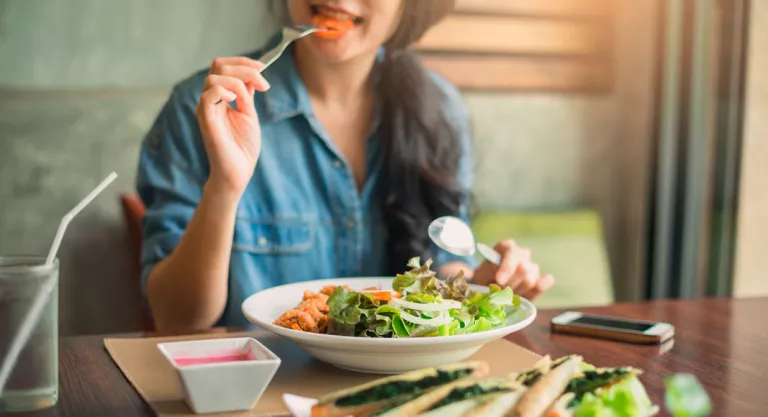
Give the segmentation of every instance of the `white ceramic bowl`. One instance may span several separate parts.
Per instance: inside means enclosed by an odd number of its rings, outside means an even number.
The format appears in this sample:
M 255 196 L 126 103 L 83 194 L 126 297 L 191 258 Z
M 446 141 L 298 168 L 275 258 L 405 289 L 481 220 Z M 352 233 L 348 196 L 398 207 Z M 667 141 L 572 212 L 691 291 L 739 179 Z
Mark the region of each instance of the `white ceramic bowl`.
M 274 376 L 281 363 L 277 356 L 253 338 L 224 338 L 218 339 L 160 343 L 157 347 L 177 372 L 184 391 L 184 399 L 188 406 L 197 414 L 250 410 L 256 404 Z M 237 355 L 237 360 L 231 359 Z M 217 361 L 210 360 L 218 357 Z
M 488 331 L 461 335 L 418 338 L 375 338 L 340 336 L 302 332 L 277 326 L 272 323 L 285 312 L 297 306 L 302 299 L 305 289 L 316 292 L 328 285 L 347 285 L 355 290 L 370 287 L 391 288 L 392 278 L 347 278 L 303 282 L 274 287 L 252 295 L 242 303 L 242 311 L 249 321 L 264 329 L 292 340 L 313 357 L 341 368 L 362 372 L 382 374 L 393 374 L 465 360 L 487 343 L 504 337 L 529 325 L 536 318 L 536 307 L 524 298 L 522 304 L 514 314 L 510 314 L 505 325 Z M 488 292 L 488 287 L 470 285 L 475 291 Z

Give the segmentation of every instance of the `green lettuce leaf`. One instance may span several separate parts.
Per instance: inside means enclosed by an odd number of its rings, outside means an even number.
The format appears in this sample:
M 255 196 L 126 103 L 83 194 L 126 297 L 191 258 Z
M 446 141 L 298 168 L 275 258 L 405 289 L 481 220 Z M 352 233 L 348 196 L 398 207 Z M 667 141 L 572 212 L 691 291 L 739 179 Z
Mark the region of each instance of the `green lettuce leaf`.
M 360 308 L 361 300 L 361 294 L 356 292 L 346 290 L 346 289 L 340 286 L 335 288 L 329 297 L 327 303 L 329 307 L 329 316 L 332 320 L 339 323 L 356 325 L 359 322 L 362 312 Z
M 362 322 L 368 323 L 375 315 L 377 309 L 378 308 L 374 306 L 372 307 L 360 308 L 361 313 L 360 320 Z
M 464 328 L 470 325 L 474 321 L 474 317 L 468 310 L 464 309 L 451 310 L 451 316 L 456 320 L 454 320 L 459 328 Z
M 416 257 L 409 260 L 408 265 L 411 269 L 403 274 L 397 274 L 393 282 L 393 289 L 404 295 L 412 293 L 427 293 L 435 295 L 439 294 L 437 290 L 440 283 L 435 277 L 436 273 L 430 269 L 433 260 L 429 259 L 423 264 L 420 264 L 420 259 Z
M 392 286 L 394 290 L 403 294 L 418 293 L 421 288 L 421 284 L 419 280 L 414 276 L 405 274 L 399 274 L 394 278 Z
M 408 337 L 410 333 L 410 329 L 407 324 L 401 319 L 399 310 L 392 306 L 383 304 L 377 307 L 365 310 L 362 316 L 367 317 L 365 329 L 365 335 L 373 337 Z
M 655 409 L 642 383 L 636 376 L 632 376 L 604 390 L 599 391 L 596 396 L 594 393 L 588 393 L 583 397 L 581 402 L 573 411 L 573 417 L 647 417 L 653 413 Z
M 414 302 L 419 303 L 432 303 L 438 301 L 439 297 L 430 294 L 420 293 L 409 293 L 405 298 L 406 301 Z
M 356 330 L 356 325 L 343 323 L 334 320 L 330 320 L 326 333 L 331 335 L 346 336 L 355 336 Z
M 375 310 L 376 315 L 381 315 L 398 316 L 400 315 L 400 311 L 394 307 L 390 305 L 385 304 L 380 306 Z
M 373 332 L 378 336 L 382 337 L 391 336 L 393 331 L 392 328 L 392 320 L 390 317 L 382 315 L 376 315 L 375 320 L 371 323 L 370 327 L 372 327 Z
M 439 331 L 438 327 L 432 326 L 418 325 L 412 329 L 411 328 L 410 337 L 430 337 L 439 335 Z
M 411 333 L 410 334 L 411 330 L 407 323 L 398 315 L 392 318 L 392 330 L 396 338 L 397 337 L 410 337 Z
M 711 410 L 711 404 L 709 396 L 694 375 L 688 374 L 677 374 L 666 378 L 665 383 L 665 404 L 668 411 L 675 417 L 702 417 L 710 414 Z
M 457 320 L 453 321 L 447 325 L 448 329 L 448 334 L 452 335 L 456 335 L 461 329 L 461 322 Z
M 468 305 L 468 311 L 471 313 L 475 311 L 477 316 L 485 318 L 494 326 L 503 324 L 506 320 L 508 308 L 521 305 L 519 297 L 514 294 L 511 288 L 507 287 L 502 290 L 498 285 L 493 284 L 489 286 L 489 293 L 484 293 L 475 292 L 467 299 Z
M 481 318 L 476 319 L 469 325 L 463 329 L 458 330 L 456 334 L 463 334 L 480 332 L 489 330 L 493 328 L 493 326 L 489 320 L 484 317 L 479 317 Z
M 407 266 L 413 269 L 417 269 L 420 268 L 420 257 L 417 256 L 410 259 L 409 260 L 407 264 Z

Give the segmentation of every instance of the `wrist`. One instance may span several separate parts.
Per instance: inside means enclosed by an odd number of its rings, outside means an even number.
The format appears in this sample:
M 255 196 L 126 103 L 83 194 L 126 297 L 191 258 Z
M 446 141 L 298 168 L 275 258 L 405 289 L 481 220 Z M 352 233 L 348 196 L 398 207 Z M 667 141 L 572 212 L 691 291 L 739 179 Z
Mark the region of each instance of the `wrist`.
M 244 190 L 237 189 L 215 180 L 209 179 L 204 186 L 203 195 L 212 199 L 220 204 L 223 204 L 229 206 L 237 206 L 244 192 Z

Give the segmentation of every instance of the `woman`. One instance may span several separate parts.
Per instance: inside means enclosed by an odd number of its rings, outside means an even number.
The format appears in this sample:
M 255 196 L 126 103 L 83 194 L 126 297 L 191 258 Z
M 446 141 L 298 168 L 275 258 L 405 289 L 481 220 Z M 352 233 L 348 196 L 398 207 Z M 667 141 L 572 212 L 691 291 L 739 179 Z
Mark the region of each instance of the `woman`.
M 147 207 L 142 258 L 144 287 L 158 331 L 202 330 L 217 325 L 245 325 L 239 306 L 251 293 L 279 284 L 332 277 L 386 275 L 404 271 L 409 257 L 432 258 L 440 275 L 447 276 L 462 270 L 477 283 L 509 285 L 518 293 L 532 299 L 552 285 L 552 276 L 541 275 L 529 252 L 508 239 L 495 247 L 504 255 L 501 269 L 485 262 L 475 269 L 472 260 L 453 256 L 430 245 L 426 232 L 430 220 L 443 215 L 456 215 L 468 220 L 468 194 L 472 179 L 468 118 L 458 92 L 441 78 L 425 70 L 407 47 L 453 8 L 453 0 L 287 0 L 288 14 L 294 24 L 308 24 L 315 15 L 356 21 L 354 28 L 339 40 L 311 35 L 296 42 L 266 70 L 256 59 L 280 40 L 276 35 L 265 49 L 249 56 L 217 58 L 210 67 L 177 85 L 147 136 L 142 147 L 137 188 Z

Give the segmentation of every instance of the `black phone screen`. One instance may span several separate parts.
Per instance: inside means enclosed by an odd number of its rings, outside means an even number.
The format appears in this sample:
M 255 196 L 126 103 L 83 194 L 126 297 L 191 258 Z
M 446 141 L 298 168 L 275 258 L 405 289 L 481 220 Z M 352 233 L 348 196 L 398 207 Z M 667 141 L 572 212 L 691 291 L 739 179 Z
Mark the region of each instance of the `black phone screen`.
M 605 327 L 637 332 L 645 332 L 656 324 L 654 323 L 645 323 L 608 318 L 591 316 L 582 316 L 577 319 L 570 322 L 569 324 L 580 324 Z

